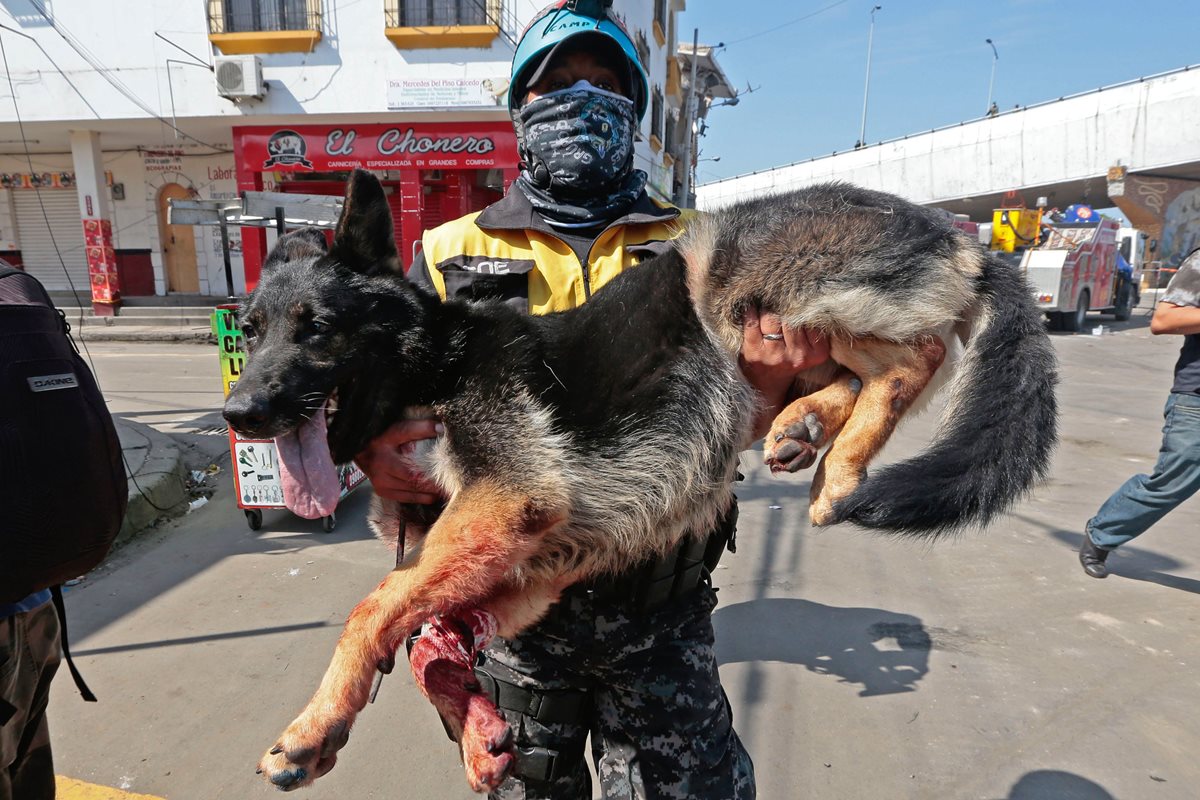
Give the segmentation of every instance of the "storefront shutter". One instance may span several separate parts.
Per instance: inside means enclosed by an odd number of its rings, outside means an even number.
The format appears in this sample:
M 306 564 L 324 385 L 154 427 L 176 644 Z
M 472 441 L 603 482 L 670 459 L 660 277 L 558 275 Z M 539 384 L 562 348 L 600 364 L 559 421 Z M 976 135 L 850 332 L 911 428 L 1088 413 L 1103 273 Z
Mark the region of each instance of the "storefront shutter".
M 40 280 L 48 290 L 68 290 L 72 288 L 63 269 L 64 264 L 76 291 L 84 304 L 90 301 L 90 290 L 82 225 L 76 189 L 13 190 L 12 195 L 22 263 L 25 270 Z M 51 225 L 47 229 L 47 217 Z

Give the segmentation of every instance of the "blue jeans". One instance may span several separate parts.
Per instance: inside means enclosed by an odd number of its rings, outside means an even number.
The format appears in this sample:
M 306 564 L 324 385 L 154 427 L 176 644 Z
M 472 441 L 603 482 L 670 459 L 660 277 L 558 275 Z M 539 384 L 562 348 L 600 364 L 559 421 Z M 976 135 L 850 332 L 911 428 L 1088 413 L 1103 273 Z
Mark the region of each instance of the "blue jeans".
M 1098 548 L 1111 550 L 1142 534 L 1178 505 L 1200 490 L 1200 395 L 1171 393 L 1164 410 L 1165 423 L 1158 461 L 1151 475 L 1135 475 L 1119 488 L 1102 506 L 1097 513 L 1087 524 L 1087 533 Z

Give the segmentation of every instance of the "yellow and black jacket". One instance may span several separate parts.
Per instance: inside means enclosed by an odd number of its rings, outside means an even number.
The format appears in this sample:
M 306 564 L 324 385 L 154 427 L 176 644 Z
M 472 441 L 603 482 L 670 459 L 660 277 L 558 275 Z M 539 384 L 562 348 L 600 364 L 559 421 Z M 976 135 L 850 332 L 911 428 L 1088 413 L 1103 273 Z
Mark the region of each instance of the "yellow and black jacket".
M 611 223 L 591 243 L 585 254 L 572 248 L 572 240 L 577 246 L 583 237 L 554 229 L 535 210 L 521 191 L 514 188 L 501 200 L 484 209 L 425 232 L 421 250 L 408 275 L 412 281 L 444 298 L 469 299 L 499 298 L 535 315 L 576 308 L 624 269 L 664 251 L 667 242 L 683 233 L 684 221 L 678 208 L 658 203 L 643 194 L 626 213 Z

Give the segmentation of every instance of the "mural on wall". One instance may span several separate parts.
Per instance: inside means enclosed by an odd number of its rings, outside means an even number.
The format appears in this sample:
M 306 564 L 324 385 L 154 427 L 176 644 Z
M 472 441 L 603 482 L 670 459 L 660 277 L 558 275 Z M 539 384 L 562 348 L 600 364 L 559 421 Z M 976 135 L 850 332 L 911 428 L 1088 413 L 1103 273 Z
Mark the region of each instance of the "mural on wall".
M 1167 265 L 1176 266 L 1190 253 L 1200 245 L 1200 186 L 1180 193 L 1167 206 L 1165 211 L 1162 241 L 1160 245 L 1160 257 Z

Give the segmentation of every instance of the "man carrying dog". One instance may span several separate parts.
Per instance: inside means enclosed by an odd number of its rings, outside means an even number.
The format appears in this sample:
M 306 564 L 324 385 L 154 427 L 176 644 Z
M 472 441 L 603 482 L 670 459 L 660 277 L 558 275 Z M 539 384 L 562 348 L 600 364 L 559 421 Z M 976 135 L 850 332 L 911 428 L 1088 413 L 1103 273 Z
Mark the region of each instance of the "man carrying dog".
M 539 625 L 513 640 L 496 640 L 480 657 L 475 673 L 513 728 L 517 760 L 514 773 L 491 797 L 584 800 L 591 797 L 591 778 L 582 757 L 589 734 L 604 798 L 651 797 L 710 800 L 754 797 L 753 764 L 733 729 L 731 712 L 718 678 L 710 615 L 717 601 L 707 575 L 733 535 L 736 512 L 700 548 L 685 547 L 605 584 L 571 586 Z M 651 200 L 645 191 L 646 174 L 633 168 L 634 135 L 648 107 L 648 80 L 632 41 L 601 0 L 566 0 L 541 11 L 522 36 L 514 56 L 509 104 L 522 160 L 521 174 L 504 198 L 485 209 L 427 232 L 409 278 L 443 298 L 483 299 L 497 296 L 529 313 L 541 314 L 577 307 L 621 271 L 660 251 L 683 230 L 680 210 Z M 828 358 L 829 346 L 819 335 L 783 327 L 778 316 L 748 312 L 740 363 L 747 378 L 763 396 L 765 425 L 783 408 L 793 375 Z M 403 502 L 431 504 L 440 501 L 433 486 L 409 470 L 404 449 L 438 433 L 436 419 L 397 423 L 356 459 L 380 495 Z

